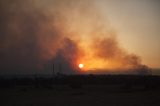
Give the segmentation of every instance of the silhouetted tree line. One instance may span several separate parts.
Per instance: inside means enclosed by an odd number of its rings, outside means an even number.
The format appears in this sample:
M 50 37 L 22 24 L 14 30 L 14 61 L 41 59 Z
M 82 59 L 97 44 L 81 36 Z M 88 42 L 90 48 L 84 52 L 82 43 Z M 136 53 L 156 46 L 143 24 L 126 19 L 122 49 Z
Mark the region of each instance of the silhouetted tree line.
M 84 87 L 82 86 L 89 85 L 118 85 L 122 86 L 123 89 L 131 89 L 136 86 L 143 86 L 144 89 L 155 89 L 160 88 L 160 76 L 152 76 L 146 75 L 148 76 L 138 75 L 94 75 L 90 74 L 92 75 L 70 75 L 56 76 L 52 78 L 34 77 L 36 78 L 9 78 L 1 77 L 0 80 L 0 87 L 1 89 L 5 88 L 13 88 L 17 86 L 32 86 L 36 88 L 54 88 L 54 86 L 59 85 L 68 85 L 73 89 L 80 89 Z

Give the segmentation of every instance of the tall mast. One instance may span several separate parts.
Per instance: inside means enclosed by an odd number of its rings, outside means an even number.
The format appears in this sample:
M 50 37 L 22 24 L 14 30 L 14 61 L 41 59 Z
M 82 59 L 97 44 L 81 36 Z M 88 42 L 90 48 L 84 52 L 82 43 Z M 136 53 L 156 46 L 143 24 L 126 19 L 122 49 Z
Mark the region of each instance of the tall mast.
M 52 68 L 53 73 L 52 73 L 54 77 L 55 75 L 55 64 L 53 62 L 53 68 L 52 66 L 53 70 Z

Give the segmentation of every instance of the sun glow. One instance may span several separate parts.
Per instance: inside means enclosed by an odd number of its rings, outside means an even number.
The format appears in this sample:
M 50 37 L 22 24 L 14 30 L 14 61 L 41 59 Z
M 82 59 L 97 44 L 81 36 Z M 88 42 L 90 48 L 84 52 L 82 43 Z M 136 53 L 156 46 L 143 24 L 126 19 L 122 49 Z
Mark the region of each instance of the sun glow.
M 85 66 L 83 64 L 79 64 L 79 68 L 81 69 Z

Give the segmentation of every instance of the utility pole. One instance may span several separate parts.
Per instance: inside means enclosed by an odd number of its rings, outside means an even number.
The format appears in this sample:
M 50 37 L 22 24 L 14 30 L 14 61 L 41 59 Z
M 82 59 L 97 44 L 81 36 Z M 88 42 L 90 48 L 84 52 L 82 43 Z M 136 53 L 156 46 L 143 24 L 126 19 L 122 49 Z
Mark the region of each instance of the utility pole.
M 59 65 L 59 72 L 57 73 L 61 74 L 62 69 L 61 64 L 60 62 Z
M 55 64 L 53 62 L 53 68 L 52 66 L 53 70 L 52 68 L 53 73 L 52 73 L 54 78 L 55 74 Z

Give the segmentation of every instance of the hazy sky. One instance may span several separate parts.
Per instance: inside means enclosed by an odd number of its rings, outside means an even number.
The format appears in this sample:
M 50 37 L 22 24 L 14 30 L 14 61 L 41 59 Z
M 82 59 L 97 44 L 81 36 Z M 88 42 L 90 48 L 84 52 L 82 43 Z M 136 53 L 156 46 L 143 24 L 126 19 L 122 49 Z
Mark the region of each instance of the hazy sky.
M 123 69 L 147 69 L 148 66 L 152 68 L 160 68 L 160 42 L 159 44 L 160 36 L 160 1 L 158 0 L 40 0 L 0 0 L 0 15 L 1 13 L 0 22 L 0 67 L 1 73 L 34 73 L 38 72 L 46 73 L 52 72 L 53 68 L 53 64 L 57 67 L 62 67 L 65 73 L 80 72 L 78 65 L 81 63 L 85 64 L 83 70 L 89 71 L 101 71 Z
M 142 62 L 152 67 L 160 67 L 160 11 L 159 13 L 160 7 L 160 1 L 158 0 L 97 0 L 97 4 L 99 7 L 102 13 L 107 20 L 111 25 L 117 32 L 117 36 L 122 47 L 126 48 L 129 52 L 133 52 L 142 57 Z

